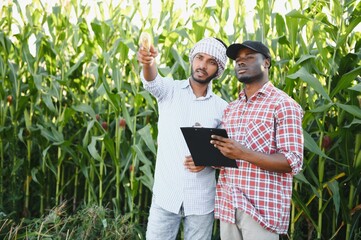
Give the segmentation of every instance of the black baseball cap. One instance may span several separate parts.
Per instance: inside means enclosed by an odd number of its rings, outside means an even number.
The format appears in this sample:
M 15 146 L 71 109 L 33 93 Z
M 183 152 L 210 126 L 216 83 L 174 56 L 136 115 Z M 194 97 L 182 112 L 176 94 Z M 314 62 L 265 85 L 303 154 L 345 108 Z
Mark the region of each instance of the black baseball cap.
M 265 57 L 270 59 L 271 60 L 270 52 L 268 48 L 262 42 L 258 41 L 251 41 L 247 40 L 242 43 L 238 43 L 232 44 L 228 47 L 226 51 L 226 55 L 231 59 L 235 60 L 238 52 L 239 52 L 240 49 L 244 48 L 248 48 L 256 52 L 263 54 Z

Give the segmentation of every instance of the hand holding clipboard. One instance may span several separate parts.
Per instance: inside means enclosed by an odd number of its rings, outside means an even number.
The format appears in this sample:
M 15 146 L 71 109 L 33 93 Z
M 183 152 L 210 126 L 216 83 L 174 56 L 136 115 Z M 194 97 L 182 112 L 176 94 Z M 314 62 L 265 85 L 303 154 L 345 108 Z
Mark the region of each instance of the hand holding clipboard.
M 233 167 L 237 167 L 236 161 L 232 159 L 226 157 L 221 153 L 219 149 L 214 146 L 211 142 L 211 135 L 218 135 L 227 138 L 229 138 L 225 129 L 212 128 L 196 127 L 180 127 L 194 162 L 196 166 L 216 166 Z

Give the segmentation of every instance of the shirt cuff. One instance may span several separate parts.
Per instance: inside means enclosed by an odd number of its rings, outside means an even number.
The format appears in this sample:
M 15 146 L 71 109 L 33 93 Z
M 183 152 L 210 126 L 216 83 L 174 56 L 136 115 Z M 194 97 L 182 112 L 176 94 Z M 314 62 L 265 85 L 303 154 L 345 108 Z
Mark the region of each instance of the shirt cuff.
M 140 77 L 141 81 L 145 84 L 148 84 L 153 82 L 160 78 L 159 74 L 158 70 L 155 78 L 154 79 L 154 80 L 149 81 L 145 80 L 144 75 L 143 68 L 140 73 Z

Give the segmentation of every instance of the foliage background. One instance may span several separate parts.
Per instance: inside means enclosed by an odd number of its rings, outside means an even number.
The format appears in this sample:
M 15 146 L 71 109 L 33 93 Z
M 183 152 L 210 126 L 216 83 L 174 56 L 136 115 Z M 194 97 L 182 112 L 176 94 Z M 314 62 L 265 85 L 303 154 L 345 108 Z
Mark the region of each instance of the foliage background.
M 274 12 L 274 0 L 257 0 L 253 20 L 254 31 L 249 30 L 245 1 L 218 0 L 211 6 L 205 0 L 198 4 L 186 4 L 192 14 L 184 19 L 172 0 L 162 0 L 160 13 L 155 15 L 150 7 L 148 12 L 142 12 L 141 4 L 155 4 L 151 1 L 126 0 L 118 4 L 99 2 L 90 5 L 98 11 L 97 18 L 89 19 L 90 6 L 78 0 L 63 1 L 48 10 L 44 1 L 34 0 L 22 10 L 20 1 L 14 0 L 0 6 L 0 209 L 1 214 L 0 237 L 6 239 L 58 238 L 65 239 L 101 238 L 106 239 L 143 239 L 150 203 L 156 152 L 157 120 L 157 103 L 142 87 L 139 78 L 140 67 L 136 59 L 140 32 L 147 31 L 154 37 L 154 43 L 159 50 L 160 74 L 182 79 L 189 76 L 188 53 L 193 44 L 206 36 L 215 36 L 230 44 L 248 39 L 259 40 L 270 46 L 273 59 L 271 75 L 272 82 L 299 102 L 305 111 L 303 123 L 305 140 L 304 167 L 302 173 L 295 177 L 289 235 L 282 239 L 361 239 L 360 215 L 361 167 L 361 112 L 360 105 L 361 77 L 361 34 L 358 30 L 361 19 L 361 2 L 356 0 L 326 1 L 299 0 L 299 9 L 292 8 L 284 15 Z M 235 99 L 240 87 L 234 79 L 232 62 L 229 62 L 224 75 L 213 84 L 215 92 L 229 101 Z M 218 224 L 215 224 L 213 238 L 219 238 Z M 136 18 L 140 20 L 141 26 L 135 23 Z M 230 19 L 233 10 L 237 14 Z M 14 11 L 21 13 L 15 18 Z M 284 6 L 293 6 L 289 1 Z

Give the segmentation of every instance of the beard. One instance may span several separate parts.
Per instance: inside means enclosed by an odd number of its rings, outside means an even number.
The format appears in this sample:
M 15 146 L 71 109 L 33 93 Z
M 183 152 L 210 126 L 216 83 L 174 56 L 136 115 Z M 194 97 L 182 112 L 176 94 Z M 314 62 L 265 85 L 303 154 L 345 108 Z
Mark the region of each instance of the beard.
M 251 76 L 242 76 L 244 75 L 239 76 L 237 72 L 237 69 L 236 71 L 236 75 L 239 82 L 247 84 L 254 82 L 256 82 L 262 80 L 264 76 L 264 72 L 262 72 L 262 71 L 255 75 Z
M 195 76 L 193 68 L 191 68 L 191 75 L 193 80 L 198 83 L 203 84 L 208 84 L 211 80 L 215 78 L 217 74 L 217 71 L 212 75 L 203 80 L 204 79 L 200 79 Z

